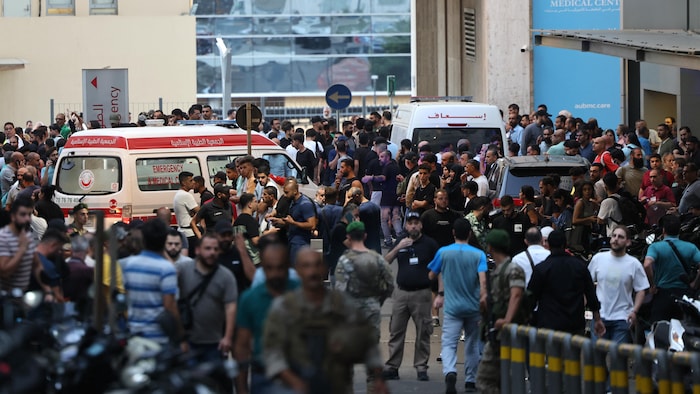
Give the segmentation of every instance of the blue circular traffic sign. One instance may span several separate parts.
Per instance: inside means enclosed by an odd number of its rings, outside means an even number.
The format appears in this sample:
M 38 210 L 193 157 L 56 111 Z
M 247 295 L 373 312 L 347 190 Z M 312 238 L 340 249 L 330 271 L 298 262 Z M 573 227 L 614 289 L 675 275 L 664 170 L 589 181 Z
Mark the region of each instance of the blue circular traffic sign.
M 350 90 L 347 86 L 340 84 L 335 84 L 328 88 L 325 96 L 326 102 L 330 108 L 337 110 L 341 110 L 347 108 L 350 104 L 352 100 L 352 95 Z

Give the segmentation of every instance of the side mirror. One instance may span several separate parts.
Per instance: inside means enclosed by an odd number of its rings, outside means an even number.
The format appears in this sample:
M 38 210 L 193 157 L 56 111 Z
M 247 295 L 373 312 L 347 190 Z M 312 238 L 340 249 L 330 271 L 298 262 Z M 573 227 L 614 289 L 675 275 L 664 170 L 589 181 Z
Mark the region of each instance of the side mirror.
M 304 167 L 301 171 L 299 177 L 300 183 L 303 184 L 309 184 L 308 176 L 307 175 L 306 170 L 308 170 Z

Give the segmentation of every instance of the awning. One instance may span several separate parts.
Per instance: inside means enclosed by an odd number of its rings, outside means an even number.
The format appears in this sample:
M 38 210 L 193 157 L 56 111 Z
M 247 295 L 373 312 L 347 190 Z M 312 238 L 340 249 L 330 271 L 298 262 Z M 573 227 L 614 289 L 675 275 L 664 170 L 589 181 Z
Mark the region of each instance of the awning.
M 614 56 L 640 62 L 647 62 L 700 70 L 700 36 L 694 32 L 682 30 L 543 30 L 534 32 L 536 45 L 576 50 Z
M 0 71 L 19 69 L 24 68 L 25 64 L 27 63 L 25 60 L 16 58 L 0 58 Z

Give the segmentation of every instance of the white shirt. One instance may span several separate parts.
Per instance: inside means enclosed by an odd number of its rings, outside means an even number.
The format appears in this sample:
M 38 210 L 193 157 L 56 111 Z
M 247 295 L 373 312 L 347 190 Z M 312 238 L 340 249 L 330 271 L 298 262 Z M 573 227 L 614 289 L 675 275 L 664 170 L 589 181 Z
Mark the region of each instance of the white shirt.
M 527 287 L 531 278 L 533 272 L 531 264 L 529 259 L 525 251 L 524 251 L 512 257 L 512 262 L 516 264 L 522 268 L 525 274 L 525 282 Z M 531 256 L 533 261 L 533 265 L 537 265 L 547 258 L 551 252 L 547 249 L 540 245 L 530 245 L 527 249 Z
M 473 178 L 473 181 L 477 183 L 478 187 L 477 196 L 484 196 L 488 197 L 489 193 L 489 184 L 487 179 L 483 174 L 476 178 Z
M 190 224 L 192 217 L 190 215 L 190 211 L 198 206 L 192 193 L 179 189 L 175 194 L 173 203 L 174 211 L 178 225 L 178 230 L 187 237 L 191 237 L 195 235 L 193 230 L 191 229 Z
M 589 271 L 594 282 L 597 282 L 596 293 L 601 305 L 600 312 L 601 318 L 607 320 L 626 320 L 633 309 L 634 303 L 632 296 L 633 291 L 638 292 L 649 288 L 650 286 L 642 264 L 635 258 L 627 254 L 621 257 L 614 256 L 610 251 L 595 254 L 588 267 Z
M 622 215 L 620 211 L 618 202 L 614 199 L 609 197 L 602 201 L 599 209 L 598 218 L 606 221 L 606 236 L 610 237 L 615 226 L 617 226 L 622 219 Z M 619 199 L 621 197 L 617 194 L 612 194 Z
M 324 149 L 322 144 L 316 141 L 312 140 L 305 140 L 304 142 L 304 146 L 308 149 L 313 153 L 314 153 L 314 156 L 317 156 L 317 149 L 319 153 L 323 153 Z
M 290 157 L 292 160 L 296 161 L 297 149 L 292 146 L 292 144 L 289 144 L 285 149 L 287 153 Z M 278 175 L 277 173 L 276 175 Z

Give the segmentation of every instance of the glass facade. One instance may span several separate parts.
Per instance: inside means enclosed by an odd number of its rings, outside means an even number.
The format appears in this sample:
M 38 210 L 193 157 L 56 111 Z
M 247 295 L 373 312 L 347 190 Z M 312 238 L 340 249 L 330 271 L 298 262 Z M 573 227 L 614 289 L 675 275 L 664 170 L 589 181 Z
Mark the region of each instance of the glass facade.
M 219 53 L 216 46 L 216 38 L 221 37 L 232 52 L 232 96 L 244 96 L 321 95 L 330 86 L 337 83 L 345 84 L 354 92 L 369 92 L 373 91 L 371 75 L 378 75 L 376 90 L 386 92 L 386 75 L 396 75 L 396 91 L 410 91 L 411 66 L 410 37 L 410 0 L 195 0 L 192 11 L 196 17 L 197 35 L 197 92 L 202 97 L 221 94 L 221 67 Z

